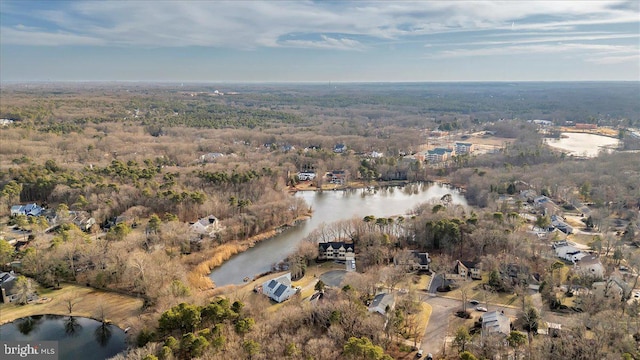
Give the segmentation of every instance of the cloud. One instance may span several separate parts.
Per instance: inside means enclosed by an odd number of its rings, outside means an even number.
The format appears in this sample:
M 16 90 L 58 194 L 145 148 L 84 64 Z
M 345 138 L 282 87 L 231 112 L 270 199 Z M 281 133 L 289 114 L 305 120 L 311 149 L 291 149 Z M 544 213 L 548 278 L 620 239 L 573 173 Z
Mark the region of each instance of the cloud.
M 326 49 L 349 50 L 362 50 L 365 48 L 363 44 L 356 40 L 345 38 L 332 38 L 321 34 L 321 40 L 286 40 L 277 42 L 282 46 L 288 47 L 305 48 Z
M 346 50 L 361 50 L 377 42 L 400 42 L 409 39 L 456 32 L 471 32 L 501 29 L 507 30 L 570 31 L 578 27 L 607 24 L 638 23 L 638 9 L 633 7 L 633 1 L 481 1 L 385 2 L 377 1 L 325 2 L 303 1 L 256 1 L 163 1 L 150 3 L 141 1 L 82 1 L 56 4 L 54 8 L 35 10 L 19 2 L 4 7 L 5 20 L 17 15 L 33 21 L 26 26 L 37 27 L 37 32 L 4 22 L 0 38 L 3 43 L 40 46 L 79 45 L 96 45 L 162 47 L 200 46 L 251 49 L 262 47 L 293 47 Z M 291 34 L 312 34 L 320 40 L 282 39 Z M 325 33 L 338 34 L 322 38 Z
M 610 58 L 609 63 L 616 59 L 620 62 L 632 60 L 633 59 L 631 55 L 636 54 L 640 51 L 637 46 L 625 45 L 592 44 L 574 43 L 563 43 L 559 42 L 554 44 L 534 44 L 516 45 L 495 47 L 467 48 L 462 48 L 450 50 L 444 50 L 428 55 L 427 58 L 452 58 L 490 56 L 506 56 L 534 54 L 557 54 L 562 53 L 577 56 L 596 63 L 596 59 Z M 607 60 L 599 62 L 604 64 Z

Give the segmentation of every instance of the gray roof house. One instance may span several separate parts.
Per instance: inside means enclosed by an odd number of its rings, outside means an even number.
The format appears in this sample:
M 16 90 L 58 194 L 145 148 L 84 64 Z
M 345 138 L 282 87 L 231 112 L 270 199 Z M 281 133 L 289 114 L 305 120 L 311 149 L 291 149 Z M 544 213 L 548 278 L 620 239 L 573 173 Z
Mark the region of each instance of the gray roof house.
M 498 311 L 486 312 L 482 317 L 482 335 L 485 336 L 497 333 L 503 334 L 507 336 L 510 334 L 511 328 L 511 319 L 503 313 Z
M 297 290 L 291 286 L 291 273 L 288 273 L 277 278 L 266 281 L 262 286 L 262 293 L 266 295 L 273 300 L 279 303 L 286 300 L 296 293 Z
M 376 312 L 382 315 L 386 315 L 387 312 L 393 310 L 395 306 L 395 299 L 392 294 L 384 293 L 378 293 L 374 298 L 368 308 L 368 312 Z

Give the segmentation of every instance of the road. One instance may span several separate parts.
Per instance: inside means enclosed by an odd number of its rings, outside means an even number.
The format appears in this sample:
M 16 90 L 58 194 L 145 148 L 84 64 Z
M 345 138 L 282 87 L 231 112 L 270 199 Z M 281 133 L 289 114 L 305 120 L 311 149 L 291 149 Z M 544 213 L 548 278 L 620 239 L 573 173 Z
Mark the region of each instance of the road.
M 420 346 L 423 350 L 425 354 L 430 353 L 435 354 L 443 352 L 445 337 L 448 334 L 453 333 L 453 329 L 449 329 L 449 320 L 455 311 L 461 310 L 462 304 L 461 300 L 438 296 L 434 294 L 424 294 L 423 300 L 432 307 L 432 313 L 426 330 Z M 518 309 L 489 303 L 488 310 L 491 311 L 497 310 L 504 311 L 505 314 L 513 319 L 517 318 Z M 477 313 L 472 305 L 469 305 L 468 309 Z

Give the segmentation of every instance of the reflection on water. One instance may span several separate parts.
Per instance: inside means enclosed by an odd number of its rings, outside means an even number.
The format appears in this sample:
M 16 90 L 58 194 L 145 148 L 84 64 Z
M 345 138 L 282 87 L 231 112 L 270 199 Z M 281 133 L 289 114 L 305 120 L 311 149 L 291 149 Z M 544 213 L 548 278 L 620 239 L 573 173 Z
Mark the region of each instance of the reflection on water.
M 111 325 L 104 323 L 100 323 L 100 324 L 94 331 L 94 336 L 96 341 L 101 347 L 105 347 L 107 346 L 112 335 Z
M 450 194 L 452 203 L 467 206 L 466 199 L 457 191 L 449 187 L 435 183 L 415 183 L 400 187 L 390 187 L 358 189 L 354 189 L 343 191 L 299 192 L 295 196 L 303 198 L 313 211 L 312 217 L 296 226 L 287 230 L 268 240 L 257 243 L 255 247 L 233 257 L 221 266 L 213 270 L 210 277 L 217 286 L 243 283 L 243 279 L 270 270 L 272 265 L 282 260 L 293 251 L 299 242 L 315 229 L 324 224 L 330 224 L 339 220 L 347 220 L 355 217 L 360 218 L 370 215 L 377 217 L 387 217 L 406 214 L 422 203 L 441 199 L 445 195 Z
M 17 320 L 16 319 L 16 324 L 17 328 L 21 334 L 25 335 L 29 335 L 32 331 L 36 330 L 39 324 L 41 323 L 43 316 L 32 316 L 34 317 L 29 317 Z
M 79 322 L 77 318 L 72 316 L 67 316 L 64 322 L 65 333 L 72 336 L 77 334 L 82 328 L 82 326 Z
M 126 349 L 126 336 L 124 331 L 112 325 L 91 319 L 80 317 L 49 315 L 35 316 L 19 319 L 11 323 L 0 326 L 0 339 L 8 341 L 14 340 L 25 341 L 59 341 L 59 360 L 67 359 L 72 360 L 80 359 L 87 360 L 101 360 L 110 358 Z

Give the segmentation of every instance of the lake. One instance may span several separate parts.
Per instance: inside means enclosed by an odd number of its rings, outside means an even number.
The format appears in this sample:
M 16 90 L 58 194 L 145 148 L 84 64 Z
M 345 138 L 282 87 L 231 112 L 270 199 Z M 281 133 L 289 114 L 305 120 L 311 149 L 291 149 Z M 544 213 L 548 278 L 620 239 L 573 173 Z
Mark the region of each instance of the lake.
M 0 338 L 4 341 L 58 341 L 59 359 L 63 360 L 67 359 L 72 360 L 80 359 L 93 360 L 101 360 L 110 358 L 127 349 L 125 331 L 113 325 L 109 325 L 89 318 L 54 315 L 40 315 L 19 319 L 7 324 L 0 326 Z
M 545 139 L 546 144 L 554 148 L 556 148 L 573 156 L 586 157 L 596 157 L 600 151 L 605 150 L 611 151 L 619 146 L 620 140 L 614 138 L 598 135 L 583 133 L 562 133 L 560 139 Z
M 321 192 L 307 191 L 299 192 L 294 195 L 303 198 L 313 210 L 313 217 L 269 239 L 259 242 L 252 248 L 231 258 L 221 266 L 213 270 L 210 277 L 217 286 L 222 286 L 232 284 L 242 284 L 245 277 L 252 277 L 270 270 L 273 265 L 279 262 L 296 249 L 297 244 L 315 229 L 324 223 L 328 224 L 341 220 L 355 217 L 362 218 L 368 215 L 379 217 L 387 217 L 406 214 L 418 205 L 425 202 L 438 199 L 447 194 L 452 194 L 452 203 L 467 206 L 465 198 L 457 190 L 442 184 L 434 183 L 416 183 L 398 187 L 386 187 L 372 191 L 365 189 L 357 189 L 341 191 L 327 191 Z

